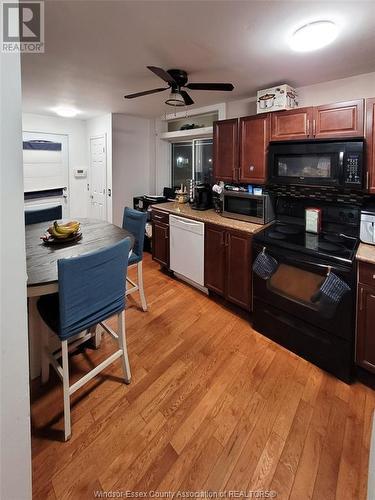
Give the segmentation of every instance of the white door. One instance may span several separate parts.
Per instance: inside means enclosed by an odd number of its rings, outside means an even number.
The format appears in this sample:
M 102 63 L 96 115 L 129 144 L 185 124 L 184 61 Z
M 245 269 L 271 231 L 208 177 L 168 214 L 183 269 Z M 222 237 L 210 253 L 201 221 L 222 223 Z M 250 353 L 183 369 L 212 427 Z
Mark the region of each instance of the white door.
M 90 200 L 89 213 L 91 218 L 103 220 L 107 220 L 106 197 L 106 137 L 104 134 L 103 136 L 90 138 Z

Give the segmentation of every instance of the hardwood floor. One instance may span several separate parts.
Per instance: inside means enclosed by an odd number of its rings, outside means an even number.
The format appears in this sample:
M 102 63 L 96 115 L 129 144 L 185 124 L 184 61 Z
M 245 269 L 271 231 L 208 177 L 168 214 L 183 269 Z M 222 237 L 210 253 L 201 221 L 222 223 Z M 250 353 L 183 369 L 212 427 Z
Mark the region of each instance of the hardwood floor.
M 146 254 L 144 266 L 145 286 L 150 312 L 143 313 L 131 297 L 126 314 L 129 353 L 133 376 L 130 386 L 122 384 L 120 362 L 113 365 L 72 397 L 72 439 L 66 443 L 62 442 L 62 388 L 54 373 L 46 387 L 41 388 L 36 380 L 32 392 L 33 499 L 92 499 L 98 491 L 215 491 L 273 490 L 279 499 L 312 500 L 365 500 L 372 413 L 375 406 L 375 392 L 358 382 L 350 387 L 253 331 L 246 314 L 231 309 L 184 284 L 170 278 Z M 112 348 L 112 341 L 104 336 L 100 350 L 87 349 L 71 358 L 72 378 L 76 378 Z

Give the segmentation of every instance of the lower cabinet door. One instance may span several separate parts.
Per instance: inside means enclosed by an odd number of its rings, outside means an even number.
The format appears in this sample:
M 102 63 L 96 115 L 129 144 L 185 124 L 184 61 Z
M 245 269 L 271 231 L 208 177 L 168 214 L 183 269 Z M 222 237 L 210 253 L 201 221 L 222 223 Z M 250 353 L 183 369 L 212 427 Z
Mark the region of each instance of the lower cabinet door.
M 153 222 L 152 229 L 152 256 L 154 260 L 155 260 L 165 267 L 169 267 L 169 226 L 165 224 Z
M 204 276 L 205 286 L 216 293 L 223 296 L 225 295 L 225 279 L 226 275 L 225 270 L 225 237 L 226 233 L 224 229 L 220 228 L 220 226 L 212 226 L 206 223 L 205 228 L 205 249 Z
M 251 310 L 251 287 L 252 283 L 251 274 L 252 270 L 251 255 L 251 236 L 243 233 L 227 231 L 226 240 L 227 249 L 226 266 L 227 285 L 226 286 L 226 299 L 247 310 Z
M 375 289 L 373 289 L 359 285 L 358 290 L 357 340 L 356 353 L 356 361 L 358 365 L 374 373 L 375 373 L 375 331 L 374 327 L 375 323 Z

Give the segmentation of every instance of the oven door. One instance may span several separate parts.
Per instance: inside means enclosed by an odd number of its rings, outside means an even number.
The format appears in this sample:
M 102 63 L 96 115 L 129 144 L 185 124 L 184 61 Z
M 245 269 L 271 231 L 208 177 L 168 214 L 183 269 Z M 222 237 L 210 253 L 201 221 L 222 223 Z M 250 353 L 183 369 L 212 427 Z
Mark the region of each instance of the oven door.
M 345 148 L 343 144 L 335 143 L 294 143 L 290 144 L 271 144 L 269 152 L 269 157 L 271 177 L 271 183 L 280 184 L 293 184 L 323 186 L 337 186 L 341 185 L 343 181 L 342 176 Z
M 264 197 L 241 192 L 237 192 L 233 193 L 224 193 L 223 215 L 227 217 L 241 220 L 263 224 L 265 215 L 264 212 Z
M 328 268 L 326 264 L 315 261 L 308 256 L 276 248 L 267 248 L 266 253 L 274 257 L 279 264 L 278 269 L 269 280 L 265 280 L 253 273 L 253 287 L 254 299 L 258 299 L 305 322 L 309 323 L 320 330 L 327 331 L 338 337 L 350 340 L 352 336 L 354 324 L 354 311 L 355 291 L 354 274 L 350 268 L 338 265 L 331 266 L 332 271 L 349 285 L 351 292 L 344 295 L 341 301 L 334 307 L 324 308 L 320 301 L 315 302 L 311 299 L 319 289 L 326 277 Z M 260 246 L 254 244 L 254 259 L 262 249 Z

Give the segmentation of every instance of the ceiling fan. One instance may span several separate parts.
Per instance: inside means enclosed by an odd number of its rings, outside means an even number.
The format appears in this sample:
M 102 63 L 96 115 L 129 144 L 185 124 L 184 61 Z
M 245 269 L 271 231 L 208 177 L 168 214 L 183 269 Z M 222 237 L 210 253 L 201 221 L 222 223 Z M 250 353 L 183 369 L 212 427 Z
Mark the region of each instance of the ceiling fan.
M 170 94 L 165 103 L 172 106 L 182 106 L 195 104 L 194 102 L 187 92 L 182 89 L 186 88 L 192 90 L 230 91 L 232 91 L 234 87 L 231 83 L 188 83 L 188 76 L 186 71 L 178 69 L 170 69 L 166 71 L 161 68 L 153 66 L 147 66 L 147 68 L 164 81 L 168 83 L 168 87 L 157 88 L 123 96 L 127 99 L 135 98 L 159 92 L 170 89 Z

